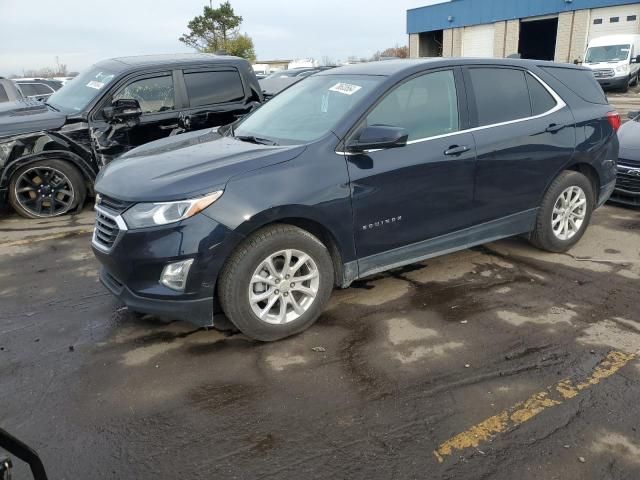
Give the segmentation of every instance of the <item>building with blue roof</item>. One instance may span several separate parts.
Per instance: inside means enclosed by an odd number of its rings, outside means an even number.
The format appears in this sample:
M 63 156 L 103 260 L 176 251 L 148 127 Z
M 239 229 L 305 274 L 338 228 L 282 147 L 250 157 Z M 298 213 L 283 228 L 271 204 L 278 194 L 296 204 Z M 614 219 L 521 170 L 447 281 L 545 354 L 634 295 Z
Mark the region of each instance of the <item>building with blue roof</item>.
M 636 0 L 449 0 L 407 11 L 407 30 L 411 57 L 446 56 L 503 57 L 516 55 L 527 58 L 565 62 L 573 62 L 582 58 L 588 42 L 593 38 L 617 34 L 640 34 L 640 2 Z

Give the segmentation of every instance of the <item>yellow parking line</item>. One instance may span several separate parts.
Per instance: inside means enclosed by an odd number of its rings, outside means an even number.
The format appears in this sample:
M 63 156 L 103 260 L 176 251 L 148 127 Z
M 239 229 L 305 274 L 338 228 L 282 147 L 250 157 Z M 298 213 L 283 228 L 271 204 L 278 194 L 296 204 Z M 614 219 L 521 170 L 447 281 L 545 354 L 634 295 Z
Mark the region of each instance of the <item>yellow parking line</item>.
M 5 247 L 10 247 L 27 245 L 43 241 L 59 239 L 80 235 L 94 232 L 93 231 L 93 227 L 88 227 L 86 228 L 78 229 L 76 230 L 47 235 L 41 236 L 36 236 L 29 238 L 3 243 L 0 243 L 0 246 Z
M 546 409 L 560 404 L 576 396 L 583 390 L 597 384 L 602 380 L 613 375 L 636 356 L 613 350 L 593 371 L 586 380 L 576 383 L 569 379 L 565 379 L 543 391 L 537 393 L 525 400 L 481 422 L 462 432 L 441 444 L 434 452 L 436 458 L 441 464 L 445 457 L 452 454 L 456 450 L 463 450 L 467 448 L 476 447 L 500 433 L 505 432 L 529 420 Z

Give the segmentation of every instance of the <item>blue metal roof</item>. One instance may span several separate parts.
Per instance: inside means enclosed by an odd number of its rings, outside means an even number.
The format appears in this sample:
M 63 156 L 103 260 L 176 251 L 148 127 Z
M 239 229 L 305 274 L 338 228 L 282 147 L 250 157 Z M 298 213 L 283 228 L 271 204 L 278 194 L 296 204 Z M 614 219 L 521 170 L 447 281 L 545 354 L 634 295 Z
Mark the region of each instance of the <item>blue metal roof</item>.
M 640 0 L 452 0 L 448 2 L 407 10 L 407 33 L 417 33 L 459 27 L 489 23 L 506 20 L 554 14 L 562 12 L 629 4 L 640 3 Z M 451 16 L 453 21 L 448 21 Z

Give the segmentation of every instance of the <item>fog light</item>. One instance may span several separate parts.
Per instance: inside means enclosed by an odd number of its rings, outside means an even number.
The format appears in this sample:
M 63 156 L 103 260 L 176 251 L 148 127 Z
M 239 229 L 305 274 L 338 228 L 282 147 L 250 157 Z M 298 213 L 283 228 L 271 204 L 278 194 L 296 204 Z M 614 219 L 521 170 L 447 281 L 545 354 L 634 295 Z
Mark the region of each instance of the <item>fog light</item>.
M 182 261 L 168 264 L 163 269 L 160 279 L 161 284 L 173 290 L 180 291 L 184 291 L 189 271 L 194 259 L 190 259 Z

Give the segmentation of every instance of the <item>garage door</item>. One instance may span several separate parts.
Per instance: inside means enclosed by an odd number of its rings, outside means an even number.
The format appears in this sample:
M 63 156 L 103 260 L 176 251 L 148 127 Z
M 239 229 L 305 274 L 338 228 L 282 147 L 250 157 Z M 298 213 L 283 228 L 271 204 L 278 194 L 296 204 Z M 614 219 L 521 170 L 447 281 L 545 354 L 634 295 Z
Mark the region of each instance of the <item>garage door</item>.
M 469 57 L 494 57 L 494 26 L 492 25 L 484 25 L 468 27 L 464 27 L 462 47 L 462 56 Z
M 627 34 L 640 34 L 640 4 L 594 9 L 591 12 L 591 21 L 589 37 L 589 41 L 595 38 L 608 35 Z

